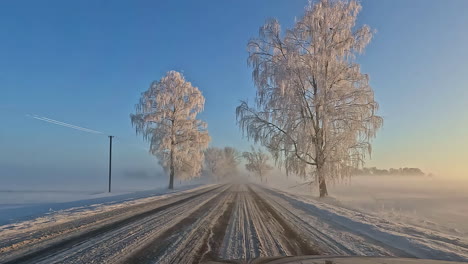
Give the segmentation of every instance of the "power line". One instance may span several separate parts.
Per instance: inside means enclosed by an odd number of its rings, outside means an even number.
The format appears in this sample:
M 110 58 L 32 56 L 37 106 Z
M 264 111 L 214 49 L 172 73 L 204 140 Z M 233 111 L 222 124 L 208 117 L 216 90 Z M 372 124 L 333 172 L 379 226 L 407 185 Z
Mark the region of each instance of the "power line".
M 27 117 L 29 117 L 46 122 L 57 125 L 70 128 L 84 132 L 92 133 L 97 134 L 106 134 L 106 133 L 99 131 L 86 128 L 63 122 L 49 118 L 41 116 L 35 115 L 36 114 L 29 115 L 28 113 Z
M 41 116 L 36 115 L 32 114 L 34 115 L 27 115 L 25 116 L 29 117 L 42 121 L 61 126 L 66 127 L 84 132 L 103 135 L 107 133 L 87 128 L 82 127 L 75 125 L 63 122 L 49 118 Z M 108 181 L 108 191 L 110 194 L 111 190 L 111 186 L 112 164 L 112 140 L 115 136 L 109 135 L 109 154 Z
M 108 192 L 111 192 L 111 187 L 112 165 L 112 142 L 114 138 L 124 144 L 129 146 L 147 150 L 141 146 L 131 143 L 129 144 L 130 140 L 122 137 L 110 135 L 109 133 L 104 133 L 104 132 L 87 128 L 64 122 L 53 119 L 47 117 L 41 116 L 34 114 L 26 114 L 26 117 L 32 118 L 38 120 L 56 125 L 65 127 L 88 133 L 102 135 L 108 135 L 109 139 L 109 162 L 108 173 L 109 181 Z

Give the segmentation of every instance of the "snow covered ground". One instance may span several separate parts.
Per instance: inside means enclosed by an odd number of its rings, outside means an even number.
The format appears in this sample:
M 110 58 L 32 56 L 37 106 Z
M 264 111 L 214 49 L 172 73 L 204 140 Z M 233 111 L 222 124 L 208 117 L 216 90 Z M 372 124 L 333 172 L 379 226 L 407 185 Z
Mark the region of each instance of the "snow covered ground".
M 40 252 L 48 257 L 33 258 L 29 263 L 52 263 L 56 262 L 79 263 L 103 262 L 114 263 L 128 257 L 127 252 L 143 250 L 154 238 L 158 239 L 165 234 L 172 234 L 171 227 L 178 225 L 178 230 L 182 230 L 182 223 L 193 215 L 197 215 L 198 224 L 206 227 L 213 214 L 218 214 L 224 211 L 215 209 L 231 195 L 216 186 L 204 185 L 198 187 L 137 199 L 110 204 L 98 204 L 79 208 L 73 208 L 35 219 L 2 226 L 0 228 L 0 262 L 15 258 L 12 263 L 17 262 L 29 262 L 21 257 L 31 252 Z M 189 231 L 193 229 L 200 230 L 199 226 L 187 225 Z M 187 237 L 180 233 L 175 238 L 181 240 Z M 160 258 L 171 251 L 158 255 Z M 191 246 L 201 246 L 192 242 Z M 75 246 L 68 248 L 67 243 Z
M 444 233 L 467 238 L 468 236 L 468 180 L 455 180 L 424 177 L 408 177 L 410 178 L 398 177 L 394 178 L 388 177 L 380 178 L 363 176 L 361 177 L 355 177 L 348 185 L 337 185 L 331 188 L 332 195 L 344 206 L 352 208 L 388 219 L 398 223 L 406 223 L 419 226 Z
M 330 197 L 326 202 L 387 219 L 397 223 L 404 223 L 418 226 L 450 235 L 468 238 L 468 180 L 459 180 L 430 177 L 384 176 L 357 176 L 346 182 L 328 186 Z M 270 186 L 312 197 L 317 195 L 317 188 L 306 185 L 296 186 L 301 180 L 288 180 L 275 178 Z
M 28 188 L 26 184 L 2 184 L 0 191 L 0 225 L 3 225 L 20 221 L 28 220 L 43 216 L 66 212 L 80 211 L 105 206 L 112 205 L 138 199 L 191 189 L 206 184 L 209 180 L 205 178 L 200 178 L 189 181 L 175 183 L 175 191 L 167 191 L 167 180 L 161 181 L 152 179 L 144 179 L 136 184 L 120 178 L 113 183 L 112 192 L 108 193 L 106 188 L 100 188 L 103 186 L 89 185 L 84 185 L 57 183 L 45 183 L 41 185 L 32 185 Z M 161 186 L 156 188 L 152 186 Z
M 129 206 L 145 203 L 165 198 L 188 191 L 193 191 L 209 185 L 196 184 L 180 186 L 172 191 L 165 188 L 160 188 L 152 190 L 133 192 L 94 193 L 86 192 L 45 192 L 41 191 L 29 192 L 25 192 L 25 195 L 36 198 L 35 202 L 7 204 L 0 205 L 0 231 L 10 230 L 15 232 L 20 230 L 24 232 L 30 229 L 37 229 L 50 224 L 56 224 L 67 221 L 70 221 L 78 218 Z
M 410 257 L 464 261 L 468 261 L 468 242 L 465 235 L 389 219 L 371 210 L 367 211 L 352 208 L 360 204 L 349 200 L 342 201 L 332 198 L 318 199 L 309 193 L 303 194 L 295 188 L 285 188 L 279 189 L 257 185 L 237 184 L 190 186 L 171 193 L 163 191 L 143 194 L 150 196 L 135 198 L 136 194 L 101 198 L 110 200 L 106 202 L 96 202 L 43 214 L 38 218 L 0 225 L 0 255 L 6 259 L 28 263 L 51 263 L 63 261 L 70 263 L 88 263 L 95 260 L 101 263 L 186 263 L 219 258 L 232 259 L 284 255 L 350 255 Z
M 334 199 L 318 199 L 314 197 L 303 195 L 288 191 L 269 190 L 271 200 L 289 211 L 292 219 L 292 215 L 299 216 L 302 221 L 313 227 L 320 237 L 324 238 L 322 247 L 331 254 L 372 255 L 385 255 L 461 261 L 468 261 L 468 240 L 466 236 L 458 236 L 445 233 L 432 229 L 395 221 L 387 218 L 361 212 L 361 211 L 344 207 Z

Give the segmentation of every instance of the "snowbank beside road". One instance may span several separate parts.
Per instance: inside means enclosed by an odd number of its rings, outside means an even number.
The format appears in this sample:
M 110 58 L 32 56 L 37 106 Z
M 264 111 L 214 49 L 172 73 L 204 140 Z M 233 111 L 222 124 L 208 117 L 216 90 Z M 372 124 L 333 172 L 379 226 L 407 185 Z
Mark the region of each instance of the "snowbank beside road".
M 431 177 L 389 176 L 355 176 L 347 181 L 328 185 L 330 196 L 327 201 L 343 207 L 390 220 L 394 222 L 409 224 L 455 236 L 468 237 L 468 180 Z M 292 177 L 286 178 L 282 173 L 277 173 L 270 179 L 268 186 L 311 197 L 316 197 L 318 193 L 317 187 L 304 184 L 302 179 Z
M 60 203 L 51 203 L 28 205 L 17 205 L 14 207 L 7 207 L 0 208 L 0 235 L 10 234 L 16 232 L 26 232 L 30 230 L 40 229 L 52 224 L 57 224 L 77 219 L 84 216 L 88 216 L 124 207 L 155 201 L 182 193 L 195 191 L 211 185 L 199 185 L 189 185 L 170 190 L 163 188 L 153 190 L 122 194 L 108 194 L 98 195 L 91 199 Z
M 281 200 L 286 201 L 288 206 L 294 209 L 298 215 L 303 215 L 305 220 L 312 223 L 309 224 L 322 227 L 321 232 L 327 233 L 338 242 L 351 249 L 355 246 L 354 243 L 347 245 L 346 237 L 342 237 L 337 231 L 342 230 L 361 237 L 365 240 L 369 240 L 375 244 L 381 245 L 385 248 L 394 249 L 390 251 L 397 255 L 403 254 L 412 257 L 447 260 L 464 261 L 468 261 L 468 240 L 464 237 L 451 235 L 434 230 L 408 224 L 395 222 L 376 216 L 340 206 L 336 200 L 332 199 L 319 199 L 308 196 L 300 195 L 277 190 L 268 190 L 273 198 L 277 197 Z

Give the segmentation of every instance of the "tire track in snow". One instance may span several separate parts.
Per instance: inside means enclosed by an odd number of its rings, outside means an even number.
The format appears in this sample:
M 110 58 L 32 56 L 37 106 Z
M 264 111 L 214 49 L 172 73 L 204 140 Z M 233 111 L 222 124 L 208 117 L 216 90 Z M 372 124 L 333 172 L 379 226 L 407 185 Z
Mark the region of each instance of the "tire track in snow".
M 309 244 L 296 232 L 287 224 L 285 220 L 254 191 L 245 185 L 242 185 L 238 187 L 238 195 L 232 216 L 230 220 L 219 256 L 225 259 L 247 259 L 270 256 L 276 256 L 312 254 L 318 254 L 318 250 L 313 245 Z
M 294 213 L 288 208 L 284 206 L 278 202 L 274 198 L 270 197 L 268 200 L 273 207 L 282 214 L 285 219 L 298 230 L 302 233 L 307 235 L 310 240 L 314 241 L 321 247 L 321 251 L 328 254 L 346 255 L 353 254 L 354 252 L 338 242 L 334 239 L 307 222 Z
M 170 227 L 150 241 L 148 241 L 143 245 L 125 258 L 121 259 L 120 263 L 194 263 L 198 262 L 197 259 L 202 257 L 195 253 L 199 252 L 208 241 L 210 233 L 216 222 L 212 219 L 218 219 L 229 206 L 233 199 L 233 193 L 228 190 L 219 193 L 201 206 L 179 221 L 175 223 Z
M 259 248 L 258 247 L 259 243 L 256 231 L 253 227 L 253 224 L 247 204 L 246 190 L 241 186 L 236 186 L 237 197 L 229 223 L 227 227 L 226 234 L 223 240 L 219 255 L 222 259 L 228 259 L 232 258 L 237 259 L 248 259 L 260 256 Z
M 290 253 L 290 255 L 319 255 L 320 253 L 317 247 L 312 243 L 303 237 L 298 231 L 293 229 L 285 218 L 284 218 L 262 197 L 257 193 L 253 191 L 251 187 L 247 187 L 252 194 L 259 208 L 261 208 L 270 215 L 279 225 L 276 230 L 279 230 L 278 234 L 284 236 L 283 240 L 283 244 L 287 246 Z M 266 216 L 266 219 L 273 219 L 271 218 Z
M 226 189 L 224 188 L 202 196 L 197 197 L 186 203 L 169 209 L 141 222 L 135 222 L 121 230 L 109 235 L 109 237 L 87 242 L 92 246 L 86 249 L 86 252 L 94 252 L 97 254 L 91 254 L 91 257 L 86 254 L 77 254 L 72 258 L 65 258 L 67 263 L 117 263 L 131 255 L 136 251 L 143 246 L 151 245 L 152 241 L 171 232 L 167 230 L 174 230 L 174 227 L 185 221 L 192 219 L 193 212 L 199 212 L 208 207 L 209 208 L 208 204 L 213 204 Z M 137 263 L 144 263 L 142 260 Z M 124 263 L 128 263 L 126 260 Z
M 41 228 L 42 221 L 39 221 L 39 229 L 27 228 L 21 232 L 8 233 L 8 229 L 3 230 L 4 232 L 0 232 L 1 236 L 0 241 L 0 254 L 7 254 L 11 251 L 20 251 L 24 248 L 37 248 L 46 246 L 51 243 L 63 240 L 63 238 L 77 235 L 123 219 L 133 215 L 139 214 L 162 206 L 207 190 L 213 187 L 205 187 L 188 190 L 177 193 L 171 193 L 143 198 L 139 203 L 139 199 L 126 201 L 119 204 L 101 205 L 102 208 L 98 205 L 93 206 L 98 210 L 89 210 L 87 215 L 85 207 L 80 214 L 80 207 L 68 209 L 76 212 L 68 222 L 65 217 L 58 212 L 58 218 L 60 222 L 53 223 L 54 217 L 51 218 L 49 225 L 45 225 Z
M 210 231 L 210 235 L 198 254 L 200 257 L 195 258 L 203 263 L 210 261 L 223 261 L 218 255 L 221 249 L 224 236 L 225 237 L 228 225 L 234 210 L 234 201 L 237 201 L 238 193 L 236 192 L 232 201 L 228 202 L 226 207 L 223 213 L 219 217 L 216 222 L 213 226 Z
M 268 201 L 294 225 L 295 229 L 300 230 L 319 245 L 325 254 L 330 255 L 357 255 L 380 256 L 389 256 L 414 257 L 402 251 L 376 241 L 368 237 L 352 233 L 351 230 L 346 231 L 342 227 L 338 228 L 327 225 L 332 223 L 328 221 L 322 221 L 325 219 L 316 219 L 316 216 L 301 211 L 293 206 L 287 201 L 276 195 L 275 191 L 262 187 L 256 187 L 256 189 L 260 189 L 264 196 L 269 198 Z M 313 223 L 323 222 L 316 226 Z M 352 244 L 352 248 L 348 247 Z
M 390 256 L 458 261 L 466 261 L 466 247 L 460 247 L 457 239 L 455 243 L 450 243 L 451 240 L 441 237 L 442 240 L 436 240 L 440 237 L 434 235 L 429 229 L 427 234 L 420 232 L 419 228 L 415 228 L 408 225 L 403 225 L 403 229 L 399 223 L 392 223 L 378 217 L 366 215 L 360 212 L 323 203 L 311 200 L 304 200 L 299 196 L 285 192 L 266 188 L 262 188 L 270 199 L 280 204 L 286 209 L 292 212 L 293 215 L 300 216 L 312 225 L 315 224 L 323 230 L 322 234 L 332 238 L 339 245 L 346 245 L 349 249 L 353 251 L 353 255 L 380 256 Z M 416 235 L 410 231 L 416 229 Z
M 188 210 L 183 206 L 188 204 L 192 208 L 201 202 L 203 197 L 213 195 L 212 193 L 223 186 L 215 188 L 211 188 L 186 197 L 140 213 L 131 215 L 122 219 L 116 221 L 102 226 L 63 238 L 57 241 L 53 241 L 46 245 L 41 245 L 37 247 L 29 248 L 19 252 L 11 252 L 15 254 L 7 259 L 7 256 L 2 257 L 3 263 L 38 263 L 45 260 L 45 263 L 52 263 L 55 261 L 59 261 L 64 258 L 68 258 L 68 263 L 85 263 L 81 256 L 92 256 L 97 257 L 107 252 L 111 253 L 115 253 L 108 249 L 103 252 L 92 251 L 91 254 L 85 254 L 87 249 L 91 249 L 102 243 L 97 243 L 94 238 L 98 240 L 108 240 L 113 238 L 114 232 L 121 230 L 127 233 L 129 237 L 141 235 L 128 227 L 144 227 L 147 222 L 155 221 L 151 217 L 155 215 L 162 215 L 174 209 L 179 209 L 179 213 Z M 74 256 L 80 256 L 73 260 L 72 257 Z M 131 225 L 138 222 L 141 225 Z M 122 240 L 118 240 L 121 244 Z M 20 254 L 20 257 L 15 257 Z

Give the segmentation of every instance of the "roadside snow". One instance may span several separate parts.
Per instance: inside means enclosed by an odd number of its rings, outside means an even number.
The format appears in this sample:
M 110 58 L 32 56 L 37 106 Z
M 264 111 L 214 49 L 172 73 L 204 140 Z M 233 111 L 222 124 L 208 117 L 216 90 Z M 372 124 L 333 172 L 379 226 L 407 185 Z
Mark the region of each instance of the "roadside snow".
M 50 225 L 72 221 L 85 216 L 89 216 L 119 208 L 155 201 L 173 196 L 179 194 L 192 192 L 209 186 L 211 185 L 188 185 L 171 190 L 166 188 L 123 194 L 101 194 L 95 195 L 93 199 L 89 199 L 62 203 L 51 203 L 22 206 L 18 205 L 14 207 L 7 207 L 0 208 L 0 236 L 12 235 L 19 232 L 29 232 L 43 228 Z
M 353 178 L 348 184 L 338 184 L 330 188 L 331 195 L 338 199 L 343 206 L 371 214 L 397 222 L 410 224 L 457 236 L 468 237 L 468 180 L 424 177 L 397 177 L 361 176 Z
M 334 198 L 318 199 L 310 196 L 300 195 L 278 190 L 270 190 L 269 192 L 278 197 L 287 201 L 291 207 L 304 212 L 317 218 L 319 223 L 320 221 L 328 223 L 330 229 L 344 230 L 372 240 L 405 253 L 413 257 L 434 259 L 464 261 L 468 261 L 468 242 L 466 237 L 451 235 L 434 230 L 429 229 L 404 223 L 400 223 L 383 218 L 344 207 Z
M 409 224 L 451 235 L 468 238 L 468 179 L 447 179 L 442 177 L 380 176 L 355 176 L 347 181 L 328 185 L 329 193 L 335 200 L 328 198 L 328 202 L 336 203 L 340 206 L 389 220 L 393 222 Z M 317 187 L 303 184 L 303 180 L 291 176 L 287 179 L 282 173 L 275 173 L 270 179 L 267 186 L 315 198 L 318 193 Z

